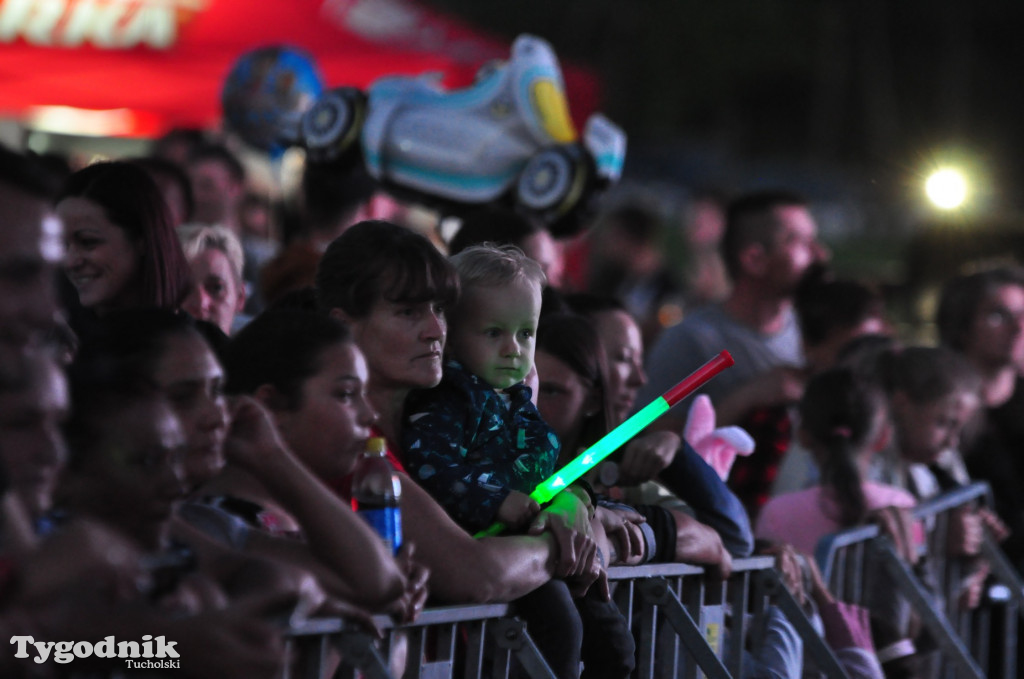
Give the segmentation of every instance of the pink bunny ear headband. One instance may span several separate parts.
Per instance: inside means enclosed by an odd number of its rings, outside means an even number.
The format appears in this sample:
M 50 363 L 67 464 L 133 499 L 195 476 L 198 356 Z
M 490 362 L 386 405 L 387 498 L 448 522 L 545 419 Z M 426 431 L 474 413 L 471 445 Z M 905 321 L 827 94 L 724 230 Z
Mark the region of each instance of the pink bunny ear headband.
M 703 459 L 717 472 L 722 480 L 726 480 L 737 455 L 747 456 L 753 452 L 755 443 L 752 437 L 743 429 L 737 426 L 715 428 L 716 413 L 709 397 L 705 393 L 696 397 L 691 405 L 683 433 L 684 437 L 699 455 Z

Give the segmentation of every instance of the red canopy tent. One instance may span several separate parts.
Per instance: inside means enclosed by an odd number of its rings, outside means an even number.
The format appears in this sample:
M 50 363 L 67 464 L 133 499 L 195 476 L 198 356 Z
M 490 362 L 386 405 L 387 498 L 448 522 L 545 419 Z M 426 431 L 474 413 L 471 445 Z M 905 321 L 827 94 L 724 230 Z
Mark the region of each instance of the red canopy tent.
M 219 90 L 232 64 L 243 53 L 260 45 L 283 44 L 306 49 L 318 64 L 326 86 L 350 85 L 364 87 L 382 75 L 442 71 L 449 86 L 465 85 L 485 60 L 508 57 L 508 45 L 408 0 L 0 0 L 0 116 L 30 119 L 43 107 L 59 106 L 98 111 L 116 110 L 120 126 L 111 135 L 154 136 L 174 126 L 216 127 L 220 120 Z M 597 107 L 597 81 L 586 70 L 562 64 L 574 119 L 582 120 Z

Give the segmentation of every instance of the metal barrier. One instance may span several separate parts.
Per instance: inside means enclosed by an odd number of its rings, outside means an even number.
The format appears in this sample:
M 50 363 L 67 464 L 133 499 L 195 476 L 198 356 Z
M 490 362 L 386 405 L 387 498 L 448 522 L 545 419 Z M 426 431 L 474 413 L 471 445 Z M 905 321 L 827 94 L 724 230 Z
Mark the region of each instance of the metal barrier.
M 388 660 L 393 652 L 404 656 L 404 677 L 424 679 L 506 677 L 510 674 L 514 659 L 530 679 L 555 679 L 553 674 L 526 631 L 525 624 L 510 615 L 508 604 L 438 607 L 424 610 L 415 622 L 397 627 L 389 616 L 374 615 L 374 622 L 383 633 L 383 639 L 378 640 L 365 631 L 342 619 L 312 619 L 288 630 L 289 644 L 300 653 L 297 666 L 289 669 L 283 679 L 319 679 L 326 677 L 355 678 L 358 672 L 368 679 L 391 679 Z
M 635 635 L 638 651 L 637 678 L 646 679 L 666 677 L 724 679 L 742 676 L 745 644 L 751 631 L 751 620 L 765 613 L 770 602 L 779 607 L 803 639 L 805 652 L 830 679 L 845 679 L 844 671 L 780 580 L 771 556 L 734 560 L 732 576 L 724 582 L 707 574 L 703 568 L 685 564 L 656 564 L 632 567 L 612 567 L 608 572 L 616 600 Z M 340 619 L 310 620 L 289 630 L 290 643 L 300 652 L 301 662 L 290 670 L 285 679 L 362 676 L 371 679 L 390 679 L 388 658 L 407 644 L 404 677 L 427 679 L 509 677 L 514 658 L 522 672 L 533 679 L 546 679 L 552 676 L 522 622 L 512 616 L 508 604 L 427 608 L 414 624 L 397 627 L 384 615 L 373 618 L 385 635 L 380 640 Z
M 749 636 L 751 621 L 764 614 L 770 602 L 778 606 L 804 641 L 805 652 L 827 676 L 836 679 L 846 676 L 831 650 L 816 632 L 801 608 L 781 582 L 772 557 L 754 557 L 734 561 L 732 574 L 726 582 L 707 575 L 702 568 L 680 564 L 659 564 L 609 569 L 609 578 L 618 584 L 616 599 L 630 623 L 640 628 L 633 631 L 638 643 L 639 657 L 636 676 L 642 679 L 661 677 L 696 677 L 698 670 L 710 679 L 742 676 L 745 643 Z
M 893 595 L 904 597 L 929 633 L 945 660 L 938 675 L 950 679 L 959 676 L 979 679 L 988 676 L 997 659 L 1003 679 L 1016 679 L 1017 617 L 1024 612 L 1024 588 L 1021 579 L 986 530 L 981 553 L 988 560 L 992 575 L 1008 594 L 999 606 L 986 599 L 976 610 L 963 609 L 959 604 L 963 578 L 970 566 L 969 559 L 947 556 L 950 523 L 957 511 L 989 503 L 990 493 L 987 484 L 975 483 L 922 503 L 912 510 L 912 516 L 924 528 L 925 544 L 921 546 L 921 562 L 914 570 L 898 556 L 890 540 L 881 534 L 878 526 L 868 526 L 847 530 L 822 539 L 817 546 L 815 557 L 830 588 L 839 599 L 865 605 L 868 592 L 882 587 L 895 588 Z M 1003 638 L 1001 644 L 992 645 L 993 618 L 999 615 Z M 998 659 L 993 652 L 1002 652 Z

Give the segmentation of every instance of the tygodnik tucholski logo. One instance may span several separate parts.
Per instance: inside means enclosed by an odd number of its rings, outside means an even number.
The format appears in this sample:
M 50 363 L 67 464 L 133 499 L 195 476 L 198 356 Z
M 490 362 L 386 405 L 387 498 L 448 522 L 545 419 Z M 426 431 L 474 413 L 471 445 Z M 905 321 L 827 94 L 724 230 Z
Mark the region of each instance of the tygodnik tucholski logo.
M 85 641 L 36 642 L 32 636 L 12 636 L 10 643 L 16 645 L 15 658 L 30 658 L 30 648 L 35 652 L 34 662 L 41 664 L 51 659 L 58 664 L 71 663 L 74 659 L 92 657 L 125 659 L 128 669 L 141 669 L 180 668 L 179 654 L 175 648 L 176 642 L 169 642 L 162 636 L 143 635 L 141 641 L 116 641 L 113 636 L 108 636 L 95 644 Z

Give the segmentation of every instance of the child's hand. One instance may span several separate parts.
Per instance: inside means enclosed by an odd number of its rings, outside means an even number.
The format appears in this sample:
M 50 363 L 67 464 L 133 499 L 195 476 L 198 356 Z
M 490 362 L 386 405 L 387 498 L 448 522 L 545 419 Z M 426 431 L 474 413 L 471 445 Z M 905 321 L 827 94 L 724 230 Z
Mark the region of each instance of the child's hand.
M 981 507 L 977 509 L 977 513 L 983 525 L 989 532 L 996 542 L 1001 542 L 1010 536 L 1011 532 L 1009 528 L 1000 518 L 997 514 L 985 507 Z
M 947 546 L 947 553 L 952 556 L 973 556 L 979 554 L 984 535 L 982 521 L 979 515 L 970 508 L 966 507 L 960 507 L 953 511 L 950 518 Z
M 540 512 L 540 507 L 538 503 L 527 495 L 517 491 L 511 491 L 498 509 L 497 517 L 500 522 L 513 529 L 521 528 Z

